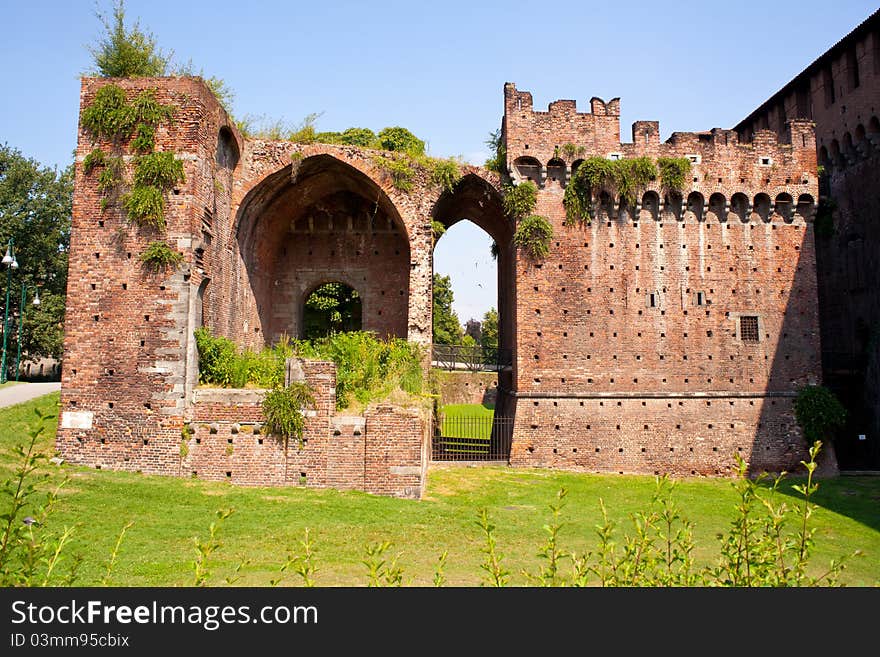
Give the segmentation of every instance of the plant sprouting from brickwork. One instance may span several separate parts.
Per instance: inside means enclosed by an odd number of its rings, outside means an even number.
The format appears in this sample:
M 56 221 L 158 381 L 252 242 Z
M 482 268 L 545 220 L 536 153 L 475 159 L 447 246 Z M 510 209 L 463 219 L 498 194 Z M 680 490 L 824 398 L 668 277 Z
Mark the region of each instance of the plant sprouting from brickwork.
M 553 234 L 553 227 L 545 217 L 538 215 L 531 215 L 521 220 L 517 226 L 513 239 L 516 246 L 525 251 L 528 256 L 534 260 L 540 260 L 548 255 L 550 244 Z
M 511 218 L 515 220 L 521 219 L 531 214 L 535 209 L 537 202 L 537 187 L 532 181 L 525 181 L 517 185 L 505 185 L 502 190 L 503 194 L 503 207 L 506 214 Z
M 170 268 L 175 269 L 180 265 L 184 258 L 183 254 L 170 248 L 164 241 L 152 241 L 139 256 L 140 260 L 146 268 L 155 272 L 164 271 Z
M 484 167 L 489 170 L 503 175 L 507 173 L 507 153 L 502 134 L 502 130 L 500 128 L 491 133 L 485 143 L 490 149 L 492 156 L 484 163 Z
M 103 139 L 112 143 L 115 154 L 110 156 L 97 147 L 84 159 L 83 168 L 88 176 L 96 168 L 102 168 L 98 178 L 98 188 L 103 194 L 102 209 L 114 204 L 118 199 L 129 220 L 136 225 L 164 231 L 166 224 L 164 210 L 165 204 L 164 193 L 185 180 L 183 165 L 170 151 L 154 152 L 157 125 L 170 119 L 174 108 L 157 101 L 155 88 L 142 90 L 128 103 L 124 89 L 112 84 L 103 87 L 97 92 L 92 103 L 83 109 L 81 121 L 83 128 L 96 139 Z M 122 146 L 129 139 L 132 152 L 136 153 L 132 186 L 126 193 L 119 192 L 125 182 Z
M 171 58 L 160 51 L 153 34 L 142 31 L 137 20 L 129 30 L 125 25 L 125 9 L 123 0 L 117 0 L 113 6 L 112 17 L 98 11 L 96 15 L 104 27 L 105 33 L 96 45 L 87 47 L 95 63 L 92 73 L 102 77 L 159 77 L 165 75 Z
M 635 205 L 639 195 L 657 174 L 657 168 L 649 158 L 643 157 L 612 160 L 600 157 L 592 157 L 585 160 L 578 168 L 566 188 L 564 199 L 566 211 L 566 223 L 589 222 L 593 215 L 593 200 L 604 192 L 612 197 L 618 196 L 629 206 Z
M 422 163 L 430 170 L 430 181 L 445 191 L 451 192 L 461 177 L 460 169 L 458 163 L 452 159 L 438 159 L 425 157 Z
M 314 407 L 315 403 L 314 395 L 309 387 L 305 382 L 295 381 L 286 386 L 277 386 L 265 394 L 262 406 L 268 432 L 276 435 L 281 438 L 286 449 L 291 439 L 296 439 L 301 450 L 303 445 L 303 434 L 305 427 L 305 410 Z
M 659 157 L 657 163 L 661 187 L 665 192 L 672 191 L 681 192 L 684 188 L 691 169 L 691 163 L 689 159 L 684 157 L 673 158 L 665 157 Z

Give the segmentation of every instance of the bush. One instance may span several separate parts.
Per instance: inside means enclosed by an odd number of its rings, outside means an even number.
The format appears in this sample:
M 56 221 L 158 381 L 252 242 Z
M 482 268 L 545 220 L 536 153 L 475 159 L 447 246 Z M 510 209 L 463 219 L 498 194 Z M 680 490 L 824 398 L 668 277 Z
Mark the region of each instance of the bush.
M 549 252 L 549 248 L 553 233 L 553 227 L 546 218 L 538 215 L 531 215 L 522 220 L 517 227 L 514 237 L 514 243 L 528 254 L 532 259 L 540 259 L 546 257 Z
M 387 127 L 380 131 L 378 135 L 378 140 L 381 148 L 390 151 L 402 152 L 414 156 L 425 155 L 425 142 L 416 137 L 414 134 L 405 128 L 396 126 L 394 127 Z
M 503 207 L 506 214 L 510 217 L 516 220 L 524 217 L 530 214 L 536 206 L 537 200 L 537 187 L 532 181 L 526 181 L 516 185 L 506 185 L 503 189 Z
M 305 422 L 304 409 L 314 407 L 315 399 L 309 387 L 304 382 L 292 382 L 289 386 L 285 387 L 281 385 L 275 387 L 267 393 L 263 400 L 262 407 L 268 431 L 282 438 L 286 447 L 292 437 L 298 441 L 301 449 Z
M 100 13 L 96 14 L 103 25 L 106 32 L 96 47 L 90 47 L 89 51 L 94 60 L 95 68 L 94 72 L 103 77 L 157 77 L 165 75 L 171 57 L 164 55 L 157 46 L 154 36 L 141 30 L 137 21 L 129 31 L 125 26 L 124 0 L 118 0 L 114 5 L 112 19 Z
M 817 441 L 829 441 L 835 431 L 843 426 L 846 420 L 846 410 L 832 392 L 824 386 L 812 385 L 806 385 L 799 390 L 795 403 L 795 416 L 807 442 L 811 444 Z
M 155 241 L 149 244 L 139 257 L 145 267 L 154 271 L 166 270 L 170 267 L 176 269 L 185 258 L 182 253 L 172 250 L 165 242 Z

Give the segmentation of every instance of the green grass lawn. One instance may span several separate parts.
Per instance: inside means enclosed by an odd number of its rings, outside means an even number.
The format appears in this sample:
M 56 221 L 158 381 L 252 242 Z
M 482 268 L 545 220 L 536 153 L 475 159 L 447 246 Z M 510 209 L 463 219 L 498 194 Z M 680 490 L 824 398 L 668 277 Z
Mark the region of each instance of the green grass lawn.
M 218 509 L 235 508 L 235 513 L 225 521 L 219 536 L 222 546 L 214 556 L 210 582 L 219 585 L 245 559 L 240 585 L 268 585 L 308 526 L 315 542 L 318 585 L 365 585 L 364 544 L 388 539 L 404 570 L 404 583 L 430 585 L 438 555 L 448 549 L 446 573 L 450 584 L 475 585 L 480 581 L 483 541 L 475 521 L 480 507 L 486 507 L 497 529 L 498 546 L 515 584 L 526 583 L 521 570 L 537 571 L 539 561 L 534 555 L 546 538 L 542 528 L 549 518 L 547 507 L 562 486 L 569 491 L 561 538 L 564 548 L 582 550 L 595 544 L 595 527 L 600 521 L 599 499 L 603 499 L 613 520 L 629 529 L 629 515 L 648 506 L 654 487 L 654 477 L 588 475 L 545 470 L 498 467 L 442 467 L 430 471 L 426 498 L 420 501 L 394 499 L 353 492 L 291 488 L 243 488 L 223 483 L 49 465 L 52 480 L 70 477 L 49 529 L 76 526 L 70 553 L 84 556 L 78 585 L 98 584 L 122 525 L 134 521 L 120 548 L 112 584 L 133 586 L 186 585 L 192 583 L 193 536 L 205 537 Z M 880 478 L 847 477 L 822 481 L 816 499 L 820 506 L 811 520 L 817 528 L 813 564 L 817 572 L 833 558 L 859 548 L 866 555 L 851 562 L 842 579 L 850 585 L 875 585 L 880 579 Z M 701 563 L 714 562 L 718 554 L 717 533 L 726 530 L 733 516 L 735 496 L 731 480 L 700 478 L 677 479 L 675 498 L 695 525 L 696 559 Z M 58 403 L 58 393 L 0 411 L 0 469 L 5 479 L 14 465 L 11 448 L 25 439 L 25 429 L 35 407 L 52 411 Z M 43 448 L 50 451 L 56 422 L 51 419 Z M 299 584 L 295 576 L 285 575 L 283 584 Z

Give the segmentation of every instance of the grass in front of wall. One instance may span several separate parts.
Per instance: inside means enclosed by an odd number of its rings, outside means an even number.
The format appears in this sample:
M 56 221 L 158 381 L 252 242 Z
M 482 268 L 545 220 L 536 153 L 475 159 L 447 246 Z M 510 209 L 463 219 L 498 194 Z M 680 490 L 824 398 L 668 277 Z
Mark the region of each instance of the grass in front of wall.
M 579 474 L 539 469 L 437 467 L 430 470 L 426 497 L 418 502 L 359 493 L 299 488 L 245 488 L 223 483 L 66 466 L 48 466 L 51 482 L 70 477 L 48 529 L 76 526 L 68 555 L 84 555 L 78 585 L 98 585 L 122 526 L 133 521 L 122 543 L 111 584 L 129 586 L 191 585 L 195 535 L 205 539 L 218 509 L 233 508 L 236 512 L 224 522 L 218 537 L 223 546 L 212 556 L 209 584 L 220 585 L 246 559 L 238 585 L 268 586 L 270 579 L 283 577 L 282 584 L 299 584 L 296 575 L 279 573 L 289 549 L 296 549 L 307 527 L 315 544 L 318 585 L 365 585 L 364 544 L 391 540 L 390 555 L 398 555 L 406 584 L 430 585 L 438 556 L 448 549 L 447 578 L 451 585 L 476 585 L 480 582 L 483 540 L 476 522 L 479 509 L 485 507 L 497 529 L 498 547 L 516 585 L 527 583 L 522 571 L 535 572 L 541 562 L 535 554 L 546 539 L 547 506 L 561 487 L 569 490 L 560 539 L 566 550 L 581 550 L 597 546 L 595 527 L 601 523 L 600 498 L 619 527 L 629 529 L 631 514 L 647 508 L 655 488 L 654 477 Z M 812 566 L 818 574 L 832 558 L 860 548 L 866 556 L 852 561 L 841 578 L 850 585 L 874 585 L 880 581 L 880 477 L 846 477 L 822 481 L 814 500 L 820 505 L 810 521 L 818 528 Z M 695 556 L 700 565 L 712 563 L 718 556 L 717 534 L 729 528 L 736 500 L 731 480 L 704 478 L 677 479 L 675 498 L 694 525 Z M 16 464 L 11 448 L 26 439 L 25 429 L 33 417 L 33 407 L 57 413 L 58 393 L 0 410 L 0 478 L 6 479 Z M 56 419 L 48 419 L 42 449 L 52 453 Z M 797 504 L 797 495 L 790 490 L 794 479 L 782 487 L 790 504 Z

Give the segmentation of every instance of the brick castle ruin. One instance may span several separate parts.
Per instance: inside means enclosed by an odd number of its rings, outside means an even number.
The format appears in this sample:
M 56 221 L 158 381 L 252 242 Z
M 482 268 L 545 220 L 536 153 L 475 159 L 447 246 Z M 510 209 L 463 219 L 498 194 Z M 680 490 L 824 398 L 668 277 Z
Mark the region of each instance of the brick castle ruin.
M 194 330 L 203 325 L 243 346 L 259 348 L 285 334 L 301 336 L 304 300 L 311 291 L 330 280 L 356 288 L 362 300 L 363 329 L 428 345 L 432 342 L 432 220 L 448 226 L 468 218 L 496 241 L 500 346 L 513 352 L 512 365 L 499 372 L 496 415 L 514 419 L 509 464 L 616 473 L 731 474 L 738 453 L 756 470 L 793 470 L 807 451 L 793 416 L 793 401 L 799 386 L 822 381 L 813 222 L 819 193 L 814 125 L 810 120 L 787 119 L 775 130 L 676 133 L 662 143 L 657 121 L 636 121 L 629 142 L 621 141 L 619 100 L 591 99 L 589 113 L 579 112 L 574 101 L 559 100 L 536 112 L 531 94 L 506 83 L 502 129 L 509 177 L 468 165 L 451 191 L 418 174 L 407 192 L 399 189 L 374 152 L 356 147 L 245 139 L 200 78 L 83 79 L 80 108 L 88 107 L 102 85 L 119 84 L 130 98 L 151 87 L 160 102 L 175 107 L 172 120 L 157 127 L 155 149 L 172 151 L 184 162 L 185 180 L 166 194 L 166 241 L 185 256 L 179 270 L 146 272 L 137 256 L 157 235 L 128 225 L 120 211 L 102 209 L 103 194 L 82 163 L 99 141 L 81 129 L 78 141 L 58 447 L 67 461 L 99 467 L 257 484 L 328 486 L 415 497 L 423 490 L 431 422 L 416 410 L 376 404 L 360 416 L 337 416 L 334 405 L 335 369 L 331 363 L 302 363 L 297 375 L 313 385 L 318 403 L 308 418 L 303 448 L 287 449 L 262 432 L 258 392 L 199 389 Z M 692 170 L 681 192 L 666 192 L 653 180 L 633 205 L 608 196 L 596 199 L 597 214 L 590 224 L 566 225 L 562 194 L 578 165 L 591 155 L 614 159 L 640 156 L 689 158 Z M 512 243 L 516 225 L 502 210 L 503 183 L 530 179 L 539 187 L 536 212 L 550 219 L 554 233 L 548 257 L 536 262 Z

